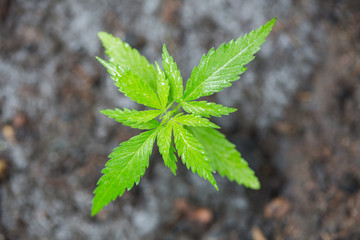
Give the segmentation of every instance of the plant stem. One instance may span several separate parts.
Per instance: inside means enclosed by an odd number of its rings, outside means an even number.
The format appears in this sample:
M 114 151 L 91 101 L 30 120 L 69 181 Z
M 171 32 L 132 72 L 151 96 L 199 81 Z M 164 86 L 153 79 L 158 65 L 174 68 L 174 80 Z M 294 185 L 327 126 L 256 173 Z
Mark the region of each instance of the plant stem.
M 175 101 L 173 101 L 167 106 L 166 107 L 161 114 L 159 118 L 160 119 L 161 119 L 165 116 L 164 115 L 168 109 L 172 106 Z

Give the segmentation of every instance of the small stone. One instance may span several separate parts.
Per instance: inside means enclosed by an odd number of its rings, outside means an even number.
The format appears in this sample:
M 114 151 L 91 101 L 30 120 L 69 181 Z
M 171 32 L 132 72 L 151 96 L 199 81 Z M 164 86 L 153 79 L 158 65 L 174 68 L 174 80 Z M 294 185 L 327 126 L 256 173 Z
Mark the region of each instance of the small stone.
M 195 207 L 189 204 L 185 199 L 181 198 L 180 198 L 175 201 L 175 208 L 179 215 L 185 216 L 185 218 L 186 218 L 190 221 L 196 222 L 202 225 L 205 225 L 209 223 L 213 220 L 213 213 L 210 209 L 203 207 Z
M 18 113 L 18 115 L 17 113 L 13 119 L 13 125 L 15 128 L 19 128 L 24 127 L 27 121 L 27 119 L 26 115 L 22 113 Z
M 252 239 L 255 240 L 267 240 L 267 239 L 264 235 L 262 231 L 259 227 L 255 226 L 253 227 L 252 227 L 251 231 Z
M 5 125 L 2 130 L 2 133 L 4 137 L 7 141 L 11 143 L 15 143 L 16 141 L 14 128 L 13 127 L 9 125 Z
M 0 159 L 0 179 L 1 181 L 4 177 L 5 178 L 7 171 L 7 167 L 8 169 L 7 163 L 4 159 Z
M 189 212 L 188 216 L 189 220 L 197 222 L 203 225 L 205 225 L 209 223 L 213 220 L 213 214 L 211 210 L 207 208 L 199 208 L 194 210 L 190 212 Z
M 162 10 L 162 19 L 165 23 L 169 23 L 175 25 L 179 24 L 179 12 L 182 5 L 182 1 L 178 0 L 165 0 Z
M 290 124 L 286 122 L 278 122 L 275 126 L 277 131 L 278 131 L 283 134 L 293 134 L 295 130 L 294 131 L 294 127 Z
M 272 200 L 272 201 L 265 206 L 264 214 L 266 218 L 273 218 L 278 219 L 282 218 L 289 212 L 291 205 L 290 201 L 287 198 L 283 197 L 279 197 Z
M 188 212 L 190 208 L 188 202 L 183 198 L 178 198 L 180 199 L 176 199 L 175 204 L 175 208 L 178 212 L 182 213 L 184 212 Z

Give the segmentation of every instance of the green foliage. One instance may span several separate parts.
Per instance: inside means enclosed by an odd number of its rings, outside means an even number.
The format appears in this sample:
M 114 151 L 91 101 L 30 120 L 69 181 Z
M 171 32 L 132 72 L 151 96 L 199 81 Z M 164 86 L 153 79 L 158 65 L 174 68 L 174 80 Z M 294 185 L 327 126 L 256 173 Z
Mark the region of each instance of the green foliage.
M 260 189 L 260 184 L 254 173 L 232 143 L 228 141 L 222 133 L 214 128 L 221 128 L 209 120 L 210 116 L 221 117 L 237 110 L 206 101 L 191 101 L 200 97 L 210 95 L 230 86 L 232 82 L 239 79 L 239 75 L 246 70 L 244 66 L 252 60 L 277 20 L 273 19 L 266 24 L 244 36 L 211 50 L 201 58 L 200 63 L 193 70 L 184 90 L 182 77 L 177 65 L 163 45 L 162 63 L 164 70 L 156 63 L 152 65 L 134 49 L 127 44 L 109 34 L 102 32 L 98 34 L 109 57 L 108 61 L 98 58 L 101 64 L 105 66 L 119 90 L 134 101 L 157 110 L 149 110 L 141 111 L 126 109 L 103 110 L 101 113 L 127 126 L 140 129 L 148 130 L 123 143 L 110 154 L 106 167 L 102 171 L 103 175 L 98 182 L 94 192 L 95 196 L 93 200 L 92 215 L 98 213 L 103 207 L 139 182 L 149 164 L 149 159 L 156 137 L 158 147 L 165 164 L 175 176 L 177 168 L 177 154 L 188 169 L 207 180 L 218 190 L 218 187 L 213 175 L 215 171 L 237 183 L 253 189 Z M 187 114 L 182 112 L 181 107 Z
M 176 171 L 177 167 L 176 165 L 177 159 L 175 155 L 175 149 L 173 145 L 172 136 L 172 124 L 169 123 L 164 126 L 161 126 L 158 135 L 157 142 L 159 149 L 159 151 L 163 157 L 163 158 L 165 165 L 169 167 L 174 175 L 176 175 Z
M 183 82 L 180 71 L 179 70 L 177 66 L 177 65 L 173 59 L 169 54 L 166 48 L 165 43 L 163 46 L 163 53 L 162 55 L 163 61 L 162 61 L 166 76 L 169 80 L 170 86 L 170 94 L 172 99 L 178 103 L 180 103 L 183 97 Z
M 142 78 L 130 69 L 128 68 L 124 68 L 119 65 L 115 66 L 114 64 L 105 61 L 99 58 L 97 58 L 108 70 L 109 73 L 114 81 L 116 86 L 117 86 L 119 91 L 123 93 L 130 98 L 140 104 L 157 109 L 162 109 L 162 106 L 159 100 L 158 96 L 152 87 Z
M 176 116 L 175 115 L 174 119 L 176 122 L 187 126 L 199 127 L 203 127 L 220 128 L 220 127 L 213 123 L 209 120 L 205 118 L 203 118 L 199 115 L 193 114 L 188 114 L 184 115 L 180 114 Z
M 168 78 L 166 77 L 164 72 L 160 69 L 160 67 L 156 61 L 157 74 L 158 72 L 157 81 L 157 92 L 160 102 L 162 110 L 163 108 L 164 110 L 168 102 L 168 99 L 170 87 Z
M 184 95 L 185 101 L 193 100 L 203 96 L 207 96 L 220 91 L 225 87 L 231 86 L 231 82 L 238 80 L 240 74 L 244 72 L 247 69 L 243 66 L 254 59 L 254 54 L 259 50 L 261 45 L 265 42 L 265 39 L 270 32 L 276 20 L 275 18 L 266 24 L 244 36 L 239 38 L 235 41 L 233 40 L 226 44 L 223 44 L 217 49 L 212 48 L 208 53 L 209 54 L 203 56 L 198 66 L 193 69 L 191 76 L 187 83 Z
M 109 156 L 110 160 L 106 163 L 106 167 L 102 171 L 103 175 L 99 180 L 97 184 L 98 186 L 94 192 L 95 196 L 93 200 L 92 215 L 94 215 L 112 200 L 115 200 L 117 196 L 121 196 L 125 190 L 130 190 L 134 184 L 138 184 L 145 171 L 149 164 L 149 157 L 152 151 L 154 142 L 157 135 L 158 130 L 154 129 L 140 134 L 123 143 L 112 152 Z
M 102 43 L 105 48 L 105 52 L 109 57 L 109 62 L 116 66 L 120 66 L 124 69 L 128 69 L 145 81 L 152 87 L 155 92 L 156 86 L 157 76 L 156 71 L 153 65 L 149 63 L 147 59 L 139 53 L 136 49 L 132 49 L 128 44 L 123 42 L 118 38 L 115 37 L 110 34 L 103 32 L 99 32 L 98 35 Z
M 116 108 L 113 110 L 105 110 L 99 111 L 103 114 L 127 126 L 129 126 L 133 128 L 144 129 L 152 129 L 158 126 L 159 122 L 155 119 L 158 116 L 162 113 L 161 110 L 153 110 L 141 111 L 131 110 L 124 108 L 124 110 L 121 110 Z
M 181 105 L 186 112 L 200 115 L 208 118 L 211 116 L 220 117 L 223 115 L 228 115 L 228 114 L 236 111 L 238 109 L 225 107 L 219 104 L 203 101 L 188 101 L 190 102 L 185 102 Z
M 254 173 L 254 171 L 249 168 L 247 162 L 241 157 L 240 153 L 236 150 L 235 145 L 228 141 L 223 134 L 216 130 L 210 128 L 188 127 L 188 129 L 204 148 L 207 154 L 211 160 L 211 165 L 214 170 L 218 172 L 221 176 L 225 176 L 231 181 L 235 180 L 238 184 L 242 184 L 249 188 L 256 189 L 260 189 L 260 184 L 257 178 Z
M 173 127 L 174 137 L 176 148 L 184 164 L 186 164 L 187 168 L 191 168 L 194 173 L 196 172 L 201 177 L 207 179 L 218 191 L 218 187 L 214 178 L 212 174 L 213 170 L 210 165 L 210 161 L 203 147 L 194 136 L 181 125 L 172 121 L 171 123 Z

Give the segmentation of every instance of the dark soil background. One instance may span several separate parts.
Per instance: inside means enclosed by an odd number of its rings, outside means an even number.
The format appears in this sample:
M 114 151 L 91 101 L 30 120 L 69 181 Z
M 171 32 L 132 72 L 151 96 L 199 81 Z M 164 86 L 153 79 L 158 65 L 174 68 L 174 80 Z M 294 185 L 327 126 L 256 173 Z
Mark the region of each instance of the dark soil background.
M 26 239 L 188 239 L 217 240 L 254 239 L 355 240 L 360 238 L 360 3 L 356 0 L 341 1 L 281 0 L 228 1 L 184 0 L 105 0 L 101 1 L 91 0 L 0 0 L 0 240 Z M 117 91 L 106 72 L 95 59 L 95 55 L 105 57 L 97 35 L 97 31 L 107 31 L 125 40 L 152 61 L 161 59 L 162 44 L 166 43 L 186 79 L 203 54 L 209 49 L 258 27 L 277 15 L 278 21 L 264 46 L 241 79 L 223 92 L 209 98 L 214 101 L 240 109 L 228 117 L 214 120 L 231 141 L 235 143 L 262 181 L 261 191 L 248 190 L 217 175 L 220 191 L 216 192 L 211 185 L 181 166 L 176 178 L 163 164 L 157 151 L 152 155 L 149 168 L 139 185 L 105 208 L 94 218 L 90 217 L 92 194 L 108 155 L 112 149 L 138 132 L 106 118 L 98 112 L 102 109 L 120 107 L 139 108 Z

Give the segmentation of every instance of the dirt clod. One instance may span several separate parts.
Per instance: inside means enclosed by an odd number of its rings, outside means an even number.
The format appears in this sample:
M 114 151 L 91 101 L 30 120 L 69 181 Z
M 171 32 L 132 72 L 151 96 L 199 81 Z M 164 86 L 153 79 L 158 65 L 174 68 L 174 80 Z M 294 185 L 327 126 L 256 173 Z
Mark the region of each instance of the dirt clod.
M 267 218 L 274 218 L 278 219 L 282 218 L 287 215 L 291 207 L 291 203 L 290 200 L 284 197 L 278 197 L 274 199 L 265 206 L 264 212 L 264 216 Z

